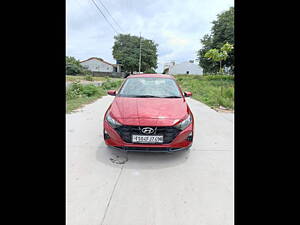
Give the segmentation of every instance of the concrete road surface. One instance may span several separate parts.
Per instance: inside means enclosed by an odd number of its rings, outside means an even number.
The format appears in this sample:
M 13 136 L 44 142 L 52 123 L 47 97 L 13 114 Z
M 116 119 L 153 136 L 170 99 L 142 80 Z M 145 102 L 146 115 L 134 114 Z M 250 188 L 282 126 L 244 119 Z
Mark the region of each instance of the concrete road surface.
M 225 116 L 211 109 L 207 106 L 193 99 L 187 99 L 195 118 L 195 133 L 193 146 L 188 152 L 164 153 L 125 153 L 107 148 L 103 141 L 102 128 L 102 121 L 105 111 L 113 99 L 113 96 L 106 96 L 74 113 L 66 115 L 67 159 L 67 225 L 233 225 L 233 117 L 228 114 Z

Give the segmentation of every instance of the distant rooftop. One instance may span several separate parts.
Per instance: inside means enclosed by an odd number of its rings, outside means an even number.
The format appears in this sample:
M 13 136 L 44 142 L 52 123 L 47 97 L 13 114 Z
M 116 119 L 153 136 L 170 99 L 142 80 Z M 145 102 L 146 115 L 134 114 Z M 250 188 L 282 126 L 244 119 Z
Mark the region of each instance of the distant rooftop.
M 118 65 L 122 65 L 120 64 L 112 64 L 106 61 L 101 58 L 95 57 L 91 57 L 91 58 L 81 61 L 80 62 L 80 63 L 95 59 L 102 62 L 115 67 Z

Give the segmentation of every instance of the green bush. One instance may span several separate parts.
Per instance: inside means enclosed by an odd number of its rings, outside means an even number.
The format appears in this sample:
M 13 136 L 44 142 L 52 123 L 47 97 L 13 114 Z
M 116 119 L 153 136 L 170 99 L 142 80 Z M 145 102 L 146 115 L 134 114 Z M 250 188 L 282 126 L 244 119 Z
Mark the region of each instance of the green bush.
M 83 75 L 86 76 L 92 76 L 92 72 L 90 70 L 84 69 L 82 72 Z
M 122 80 L 112 80 L 109 78 L 108 77 L 106 82 L 105 80 L 102 85 L 103 86 L 97 87 L 96 86 L 91 84 L 87 85 L 83 85 L 78 81 L 73 82 L 69 88 L 67 89 L 66 96 L 67 100 L 69 100 L 81 97 L 88 97 L 100 95 L 100 94 L 103 95 L 103 93 L 107 90 L 115 89 L 115 90 L 119 88 L 122 83 Z
M 77 81 L 73 83 L 72 83 L 70 88 L 68 89 L 67 90 L 66 97 L 67 95 L 67 100 L 73 99 L 85 96 L 85 97 L 89 97 L 94 96 L 98 94 L 99 94 L 99 89 L 95 86 L 91 84 L 92 85 L 82 85 Z
M 110 80 L 110 78 L 108 78 L 107 81 L 103 82 L 102 87 L 104 88 L 102 89 L 109 90 L 115 90 L 119 88 L 122 83 L 122 80 L 118 80 L 114 81 Z
M 80 81 L 76 81 L 72 83 L 70 87 L 68 88 L 66 93 L 67 107 L 67 113 L 71 112 L 76 109 L 86 104 L 88 104 L 96 100 L 102 96 L 105 96 L 108 89 L 118 89 L 122 82 L 122 80 L 117 80 L 111 79 L 107 77 L 105 82 L 104 80 L 102 86 L 96 86 L 91 84 L 87 85 L 84 85 L 80 84 Z
M 67 64 L 66 67 L 66 74 L 69 75 L 78 75 L 80 74 L 82 70 L 81 67 L 80 67 L 77 65 Z
M 99 93 L 99 92 L 98 88 L 94 85 L 90 84 L 92 85 L 87 85 L 83 86 L 82 94 L 88 97 L 94 96 L 95 95 Z
M 78 75 L 82 73 L 83 73 L 84 69 L 84 67 L 79 63 L 81 62 L 73 57 L 67 56 L 66 57 L 66 75 Z
M 232 87 L 228 87 L 230 88 L 226 88 L 224 92 L 224 97 L 229 98 L 234 98 L 234 88 Z
M 85 78 L 85 80 L 89 81 L 93 81 L 94 80 L 92 76 L 90 75 L 86 75 Z
M 73 99 L 81 96 L 82 94 L 83 89 L 83 85 L 80 84 L 79 81 L 76 81 L 72 83 L 70 88 L 67 89 L 67 91 L 66 95 L 67 99 Z
M 78 96 L 76 92 L 72 91 L 71 89 L 67 89 L 66 96 L 67 100 L 69 100 L 74 99 Z

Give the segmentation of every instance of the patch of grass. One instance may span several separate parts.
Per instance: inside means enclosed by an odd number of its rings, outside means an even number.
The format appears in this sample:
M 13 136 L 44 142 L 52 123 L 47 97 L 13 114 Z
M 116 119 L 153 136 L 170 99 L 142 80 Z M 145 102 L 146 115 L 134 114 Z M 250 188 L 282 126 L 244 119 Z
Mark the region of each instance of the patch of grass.
M 85 75 L 85 80 L 89 81 L 93 81 L 94 80 L 92 76 L 91 75 L 87 75 L 86 77 Z
M 123 79 L 119 79 L 107 77 L 104 78 L 107 79 L 103 82 L 102 87 L 103 89 L 108 90 L 115 90 L 119 88 L 123 81 Z
M 196 75 L 176 75 L 174 76 L 181 87 L 183 91 L 191 91 L 193 94 L 193 98 L 202 102 L 206 104 L 211 107 L 215 108 L 221 106 L 230 109 L 234 109 L 234 76 L 230 75 L 206 75 L 202 76 Z
M 89 75 L 85 76 L 75 76 L 67 75 L 66 77 L 66 81 L 70 81 L 73 82 L 79 80 L 83 80 L 98 81 L 104 81 L 107 79 L 104 77 L 94 77 Z M 93 79 L 90 79 L 91 78 Z
M 76 109 L 80 108 L 87 104 L 89 104 L 95 101 L 101 97 L 102 96 L 93 96 L 89 97 L 79 97 L 74 99 L 68 100 L 67 101 L 67 107 L 66 112 L 69 113 L 70 113 Z M 104 93 L 103 95 L 105 95 Z
M 93 102 L 105 95 L 106 95 L 108 89 L 118 89 L 120 86 L 123 80 L 121 79 L 113 80 L 115 79 L 109 79 L 105 81 L 104 82 L 102 86 L 96 86 L 91 84 L 87 85 L 82 85 L 79 80 L 73 82 L 66 92 L 66 101 L 67 105 L 66 112 L 69 113 L 85 105 Z

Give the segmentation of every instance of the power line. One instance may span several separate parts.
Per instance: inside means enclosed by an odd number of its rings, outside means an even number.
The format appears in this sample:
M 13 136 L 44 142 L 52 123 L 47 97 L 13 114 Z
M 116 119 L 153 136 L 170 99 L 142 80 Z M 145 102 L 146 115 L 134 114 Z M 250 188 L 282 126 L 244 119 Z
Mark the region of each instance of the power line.
M 98 13 L 100 10 L 100 12 L 107 22 L 117 34 L 120 33 L 116 31 L 116 30 L 106 17 L 98 6 L 95 2 L 96 1 L 92 0 L 94 4 L 98 10 Z
M 80 2 L 79 0 L 76 0 L 77 4 L 78 2 L 79 9 L 80 9 L 84 8 Z M 90 17 L 94 19 L 94 17 L 90 12 L 90 10 L 86 10 L 86 11 L 89 15 Z M 93 6 L 92 5 L 92 7 L 93 7 Z
M 99 0 L 100 4 L 103 6 L 106 11 L 110 16 L 115 23 L 120 29 L 120 30 L 124 31 L 123 30 L 113 17 L 109 11 L 101 1 L 102 0 Z

